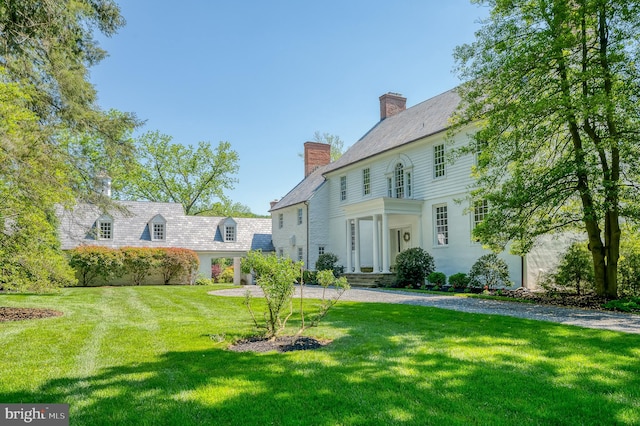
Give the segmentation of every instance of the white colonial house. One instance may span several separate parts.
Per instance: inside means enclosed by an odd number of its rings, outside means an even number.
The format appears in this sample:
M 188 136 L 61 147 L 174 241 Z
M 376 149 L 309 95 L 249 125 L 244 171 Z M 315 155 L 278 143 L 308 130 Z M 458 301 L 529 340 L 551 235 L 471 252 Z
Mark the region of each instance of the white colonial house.
M 449 275 L 459 272 L 468 273 L 474 262 L 487 251 L 472 237 L 472 229 L 484 216 L 487 206 L 482 203 L 470 207 L 466 198 L 472 179 L 470 175 L 476 155 L 467 155 L 450 162 L 447 156 L 452 147 L 469 143 L 469 132 L 460 132 L 453 141 L 445 140 L 450 118 L 460 102 L 458 94 L 452 90 L 406 109 L 406 98 L 394 93 L 388 93 L 380 97 L 380 121 L 352 146 L 336 162 L 329 162 L 328 155 L 317 154 L 324 144 L 305 143 L 305 178 L 290 192 L 271 206 L 273 245 L 278 254 L 304 260 L 309 269 L 313 269 L 319 254 L 329 252 L 336 254 L 348 273 L 388 273 L 392 270 L 398 253 L 412 247 L 422 247 L 434 257 L 437 270 Z M 515 286 L 533 287 L 541 273 L 557 259 L 559 249 L 553 244 L 541 244 L 524 258 L 504 253 L 500 255 L 507 263 Z

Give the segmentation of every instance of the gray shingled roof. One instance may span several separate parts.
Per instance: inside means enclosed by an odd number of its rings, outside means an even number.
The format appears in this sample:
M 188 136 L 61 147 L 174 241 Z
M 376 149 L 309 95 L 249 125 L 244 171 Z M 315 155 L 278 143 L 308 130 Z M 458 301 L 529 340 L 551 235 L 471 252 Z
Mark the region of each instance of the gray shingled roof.
M 272 207 L 269 211 L 273 211 L 294 205 L 309 200 L 315 192 L 325 181 L 324 174 L 341 168 L 403 145 L 446 130 L 449 126 L 449 120 L 460 103 L 460 98 L 456 91 L 452 89 L 385 119 L 378 123 L 357 142 L 353 145 L 336 161 L 317 169 L 303 180 Z
M 328 168 L 328 164 L 317 168 L 281 199 L 269 210 L 273 211 L 304 202 L 310 199 L 317 189 L 323 184 L 325 180 L 323 176 L 324 171 Z
M 112 247 L 132 246 L 137 247 L 169 247 L 186 248 L 198 251 L 244 252 L 257 249 L 265 251 L 274 251 L 271 236 L 272 222 L 270 218 L 232 218 L 236 223 L 236 242 L 224 242 L 219 225 L 227 218 L 221 217 L 186 216 L 181 204 L 171 203 L 120 201 L 120 205 L 126 208 L 127 212 L 114 211 L 107 213 L 113 220 L 113 238 L 109 240 L 99 240 L 94 237 L 96 221 L 105 213 L 92 204 L 79 204 L 73 211 L 61 210 L 57 214 L 60 220 L 59 231 L 62 249 L 66 250 L 82 245 L 98 245 Z M 166 221 L 166 238 L 162 241 L 152 241 L 148 225 L 148 222 L 157 215 L 161 215 Z
M 460 103 L 460 98 L 454 89 L 432 98 L 385 119 L 378 123 L 357 142 L 353 145 L 336 161 L 332 163 L 325 169 L 324 174 L 336 170 L 425 137 L 446 130 L 449 126 L 449 120 Z

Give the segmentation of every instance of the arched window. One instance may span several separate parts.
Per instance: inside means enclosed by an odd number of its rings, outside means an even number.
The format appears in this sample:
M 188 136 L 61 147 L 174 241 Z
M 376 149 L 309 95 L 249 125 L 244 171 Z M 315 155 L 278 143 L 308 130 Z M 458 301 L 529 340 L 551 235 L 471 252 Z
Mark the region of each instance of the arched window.
M 402 163 L 397 163 L 394 170 L 394 178 L 395 198 L 404 198 L 404 183 L 405 185 L 404 178 L 404 167 Z
M 152 218 L 148 224 L 152 242 L 153 241 L 164 241 L 166 238 L 166 221 L 163 216 L 158 214 Z

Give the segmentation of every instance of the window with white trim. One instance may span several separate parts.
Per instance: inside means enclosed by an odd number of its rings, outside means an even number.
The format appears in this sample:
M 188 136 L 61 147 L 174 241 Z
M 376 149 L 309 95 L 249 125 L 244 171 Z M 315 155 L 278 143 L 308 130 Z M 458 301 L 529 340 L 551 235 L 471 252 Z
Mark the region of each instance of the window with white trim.
M 152 242 L 153 241 L 164 241 L 166 238 L 166 230 L 167 230 L 165 218 L 161 215 L 157 213 L 148 223 L 148 227 Z
M 473 220 L 473 224 L 472 231 L 479 224 L 483 221 L 486 216 L 488 212 L 488 204 L 487 200 L 479 200 L 474 202 Z M 472 236 L 472 240 L 475 242 L 478 242 L 478 239 Z
M 325 254 L 325 247 L 324 245 L 320 245 L 319 247 L 318 245 L 318 254 L 319 256 Z
M 302 247 L 298 247 L 298 261 L 302 261 L 303 259 L 303 249 Z
M 356 222 L 352 221 L 350 223 L 350 231 L 351 247 L 351 251 L 355 251 L 356 244 L 355 237 L 355 223 Z
M 347 192 L 346 194 L 347 188 L 347 180 L 346 176 L 341 176 L 340 179 L 340 201 L 345 201 L 347 197 Z
M 393 187 L 392 178 L 390 177 L 388 178 L 387 179 L 387 194 L 390 199 L 393 195 Z
M 104 240 L 109 240 L 113 239 L 113 223 L 112 219 L 107 217 L 102 217 L 104 218 L 99 219 L 97 224 L 98 238 Z
M 411 177 L 412 177 L 410 172 L 407 172 L 406 175 L 406 189 L 407 197 L 409 197 L 409 199 L 412 195 L 412 182 Z
M 303 210 L 302 208 L 298 208 L 297 213 L 297 224 L 300 225 L 303 223 Z
M 228 224 L 226 225 L 225 226 L 225 242 L 235 242 L 236 240 L 236 228 L 235 224 Z
M 154 241 L 163 240 L 165 239 L 165 224 L 163 223 L 152 223 L 152 238 Z
M 434 178 L 444 177 L 446 172 L 445 167 L 445 144 L 434 145 Z
M 371 193 L 370 169 L 371 168 L 366 168 L 362 170 L 363 176 L 363 195 L 370 195 Z
M 436 238 L 435 245 L 440 246 L 444 246 L 448 245 L 448 218 L 447 205 L 441 205 L 435 207 L 435 234 Z
M 395 198 L 404 198 L 404 167 L 402 163 L 397 163 L 394 170 L 395 194 Z
M 283 227 L 283 213 L 279 213 L 278 218 L 278 225 L 279 229 L 282 229 Z

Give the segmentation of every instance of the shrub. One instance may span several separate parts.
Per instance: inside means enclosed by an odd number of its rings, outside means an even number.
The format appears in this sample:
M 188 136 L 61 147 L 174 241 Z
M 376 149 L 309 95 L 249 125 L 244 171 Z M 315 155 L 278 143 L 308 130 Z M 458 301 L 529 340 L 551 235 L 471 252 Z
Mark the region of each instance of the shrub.
M 465 289 L 468 287 L 469 283 L 469 277 L 464 273 L 458 273 L 451 275 L 449 278 L 449 283 L 456 289 Z
M 578 295 L 582 294 L 586 289 L 592 289 L 594 286 L 594 274 L 591 256 L 584 242 L 574 242 L 567 250 L 562 257 L 555 273 L 552 277 L 555 283 L 560 287 L 570 288 L 575 289 Z
M 234 281 L 234 270 L 233 266 L 228 266 L 219 276 L 217 282 L 222 283 L 233 283 Z
M 424 283 L 425 277 L 435 270 L 435 265 L 433 257 L 421 247 L 407 249 L 396 256 L 396 286 L 401 287 L 409 285 L 415 288 L 420 288 Z
M 508 266 L 504 260 L 500 258 L 494 253 L 490 253 L 482 256 L 475 262 L 470 271 L 469 276 L 469 286 L 477 288 L 487 287 L 489 289 L 493 289 L 498 286 L 511 286 L 512 284 L 509 278 Z
M 431 272 L 427 277 L 428 282 L 432 284 L 437 285 L 440 287 L 446 285 L 447 279 L 445 274 L 441 272 Z
M 221 265 L 217 264 L 213 264 L 211 268 L 211 277 L 213 280 L 217 282 L 221 273 L 222 273 L 222 269 Z
M 124 272 L 123 255 L 120 250 L 99 246 L 81 246 L 69 251 L 69 265 L 76 270 L 79 280 L 79 284 L 83 286 L 90 286 L 96 283 L 97 278 L 101 278 L 106 281 L 122 276 Z
M 315 266 L 316 271 L 320 271 L 329 270 L 333 271 L 334 276 L 337 277 L 344 273 L 344 267 L 340 265 L 337 265 L 338 259 L 336 255 L 332 253 L 324 253 L 318 257 Z
M 180 248 L 162 248 L 154 250 L 158 261 L 157 265 L 162 275 L 164 284 L 167 285 L 173 279 L 182 274 L 187 283 L 191 284 L 194 276 L 199 266 L 199 260 L 196 253 L 192 250 Z
M 215 283 L 214 279 L 212 278 L 198 277 L 195 281 L 194 285 L 211 285 Z
M 160 256 L 159 252 L 155 249 L 132 247 L 125 247 L 121 249 L 123 256 L 123 262 L 125 271 L 131 275 L 132 285 L 140 285 L 144 279 L 144 278 L 148 276 L 153 268 L 157 267 L 160 263 L 158 259 Z
M 306 284 L 318 284 L 317 279 L 317 271 L 304 270 L 303 273 L 303 282 Z
M 622 255 L 619 264 L 618 275 L 619 283 L 619 294 L 623 296 L 632 297 L 636 297 L 640 296 L 640 252 L 625 250 Z

